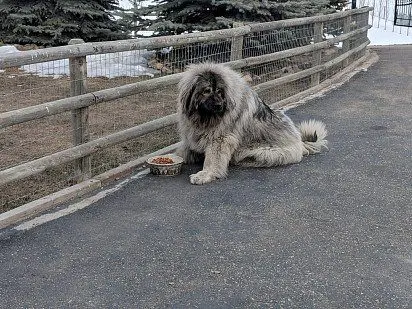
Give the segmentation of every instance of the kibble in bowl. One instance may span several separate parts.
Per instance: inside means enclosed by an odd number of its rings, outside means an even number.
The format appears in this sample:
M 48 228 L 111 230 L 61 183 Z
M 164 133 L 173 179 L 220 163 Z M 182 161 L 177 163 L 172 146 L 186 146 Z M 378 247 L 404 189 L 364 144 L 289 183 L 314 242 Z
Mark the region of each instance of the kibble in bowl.
M 155 175 L 168 176 L 172 176 L 180 174 L 183 161 L 183 158 L 173 154 L 166 154 L 164 155 L 155 156 L 150 158 L 146 161 L 150 168 L 151 173 Z

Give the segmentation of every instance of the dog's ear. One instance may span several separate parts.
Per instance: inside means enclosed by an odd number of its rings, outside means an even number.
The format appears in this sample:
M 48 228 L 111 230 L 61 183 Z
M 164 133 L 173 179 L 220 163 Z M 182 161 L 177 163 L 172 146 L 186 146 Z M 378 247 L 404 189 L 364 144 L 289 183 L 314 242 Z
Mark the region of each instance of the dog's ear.
M 197 107 L 196 103 L 198 98 L 198 93 L 196 92 L 197 88 L 196 84 L 193 84 L 185 99 L 182 103 L 183 105 L 184 103 L 184 110 L 186 114 L 190 116 L 194 114 L 196 111 Z
M 191 110 L 192 110 L 196 107 L 194 106 L 193 105 L 193 98 L 196 88 L 196 86 L 197 78 L 191 80 L 186 78 L 180 81 L 179 86 L 179 94 L 178 103 L 180 107 L 184 113 L 189 114 Z

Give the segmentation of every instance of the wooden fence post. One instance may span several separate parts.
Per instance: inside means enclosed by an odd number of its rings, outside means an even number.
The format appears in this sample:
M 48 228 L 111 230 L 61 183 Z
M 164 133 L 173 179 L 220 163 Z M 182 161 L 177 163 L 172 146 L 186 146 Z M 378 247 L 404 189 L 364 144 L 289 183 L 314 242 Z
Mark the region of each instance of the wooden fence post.
M 369 23 L 369 13 L 371 12 L 365 12 L 361 14 L 360 15 L 360 22 L 359 22 L 361 26 L 367 26 Z M 368 31 L 367 31 L 362 35 L 361 36 L 363 37 L 364 41 L 369 41 L 368 36 Z M 365 48 L 362 52 L 362 55 L 365 55 L 366 53 L 366 46 Z
M 230 61 L 238 60 L 243 58 L 243 43 L 244 39 L 243 35 L 239 36 L 236 36 L 232 38 L 231 43 L 231 50 Z M 239 22 L 234 22 L 233 25 L 233 27 L 238 27 L 243 26 L 243 23 Z
M 69 58 L 71 88 L 70 95 L 75 96 L 87 93 L 87 67 L 86 56 L 77 57 Z M 72 111 L 73 144 L 76 146 L 88 142 L 90 138 L 89 131 L 89 125 L 88 121 L 89 115 L 89 107 L 84 107 Z M 81 182 L 91 177 L 91 161 L 90 156 L 85 156 L 85 157 L 75 160 L 74 164 L 75 164 L 74 178 L 77 183 Z M 81 44 L 85 42 L 81 39 L 71 39 L 68 44 L 70 45 Z
M 344 18 L 343 29 L 343 33 L 345 34 L 349 32 L 350 32 L 351 21 L 352 21 L 351 15 L 348 16 Z M 346 39 L 348 40 L 344 40 L 342 46 L 342 53 L 344 53 L 350 50 L 351 39 Z M 345 67 L 349 65 L 349 59 L 345 59 L 343 62 L 343 67 Z
M 314 34 L 313 39 L 314 37 L 314 43 L 317 43 L 322 42 L 323 38 L 323 22 L 318 22 L 314 23 Z M 316 66 L 321 64 L 322 58 L 322 50 L 318 50 L 313 52 L 313 66 Z M 311 76 L 311 87 L 313 87 L 319 84 L 320 82 L 320 73 L 316 73 Z

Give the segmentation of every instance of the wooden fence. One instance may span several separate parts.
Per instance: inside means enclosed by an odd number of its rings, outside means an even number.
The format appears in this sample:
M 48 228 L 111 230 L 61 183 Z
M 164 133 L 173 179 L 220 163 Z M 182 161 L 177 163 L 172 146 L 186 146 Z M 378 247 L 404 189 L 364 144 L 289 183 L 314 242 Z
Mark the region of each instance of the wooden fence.
M 229 62 L 224 63 L 238 71 L 256 65 L 261 65 L 310 53 L 314 59 L 311 66 L 302 70 L 263 82 L 254 86 L 259 93 L 306 78 L 310 79 L 310 88 L 318 85 L 322 80 L 321 76 L 330 77 L 326 72 L 337 65 L 341 68 L 362 57 L 369 42 L 367 38 L 368 22 L 368 13 L 373 9 L 367 7 L 359 9 L 352 10 L 321 16 L 263 23 L 244 25 L 231 29 L 163 37 L 135 39 L 112 42 L 88 43 L 72 40 L 68 46 L 33 50 L 2 56 L 0 60 L 0 69 L 20 66 L 55 60 L 70 59 L 71 96 L 66 98 L 29 107 L 0 113 L 0 129 L 68 111 L 72 111 L 73 135 L 73 147 L 46 156 L 35 160 L 5 169 L 0 172 L 0 186 L 18 180 L 40 173 L 50 168 L 69 162 L 75 161 L 79 182 L 91 177 L 90 162 L 90 155 L 102 149 L 127 141 L 173 124 L 177 121 L 176 113 L 116 133 L 92 140 L 90 140 L 88 129 L 88 108 L 93 105 L 122 98 L 163 86 L 177 84 L 182 73 L 173 74 L 109 89 L 86 93 L 84 83 L 87 78 L 86 56 L 90 55 L 147 49 L 152 50 L 167 47 L 221 40 L 229 40 L 231 49 Z M 248 36 L 258 33 L 278 31 L 285 29 L 296 29 L 301 26 L 311 29 L 311 37 L 306 37 L 304 42 L 292 48 L 244 58 L 245 41 Z M 342 25 L 333 35 L 325 31 L 326 23 L 338 22 Z M 331 59 L 323 60 L 324 52 L 332 48 L 336 48 L 340 51 Z M 279 107 L 281 103 L 277 102 L 272 106 Z

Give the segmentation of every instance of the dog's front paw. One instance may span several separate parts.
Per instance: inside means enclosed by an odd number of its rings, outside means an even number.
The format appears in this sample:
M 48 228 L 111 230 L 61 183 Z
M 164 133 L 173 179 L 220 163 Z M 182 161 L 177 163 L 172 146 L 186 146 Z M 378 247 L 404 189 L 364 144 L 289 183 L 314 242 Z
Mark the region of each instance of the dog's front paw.
M 195 174 L 190 175 L 190 182 L 193 184 L 201 185 L 202 184 L 208 183 L 216 179 L 210 172 L 202 170 Z

